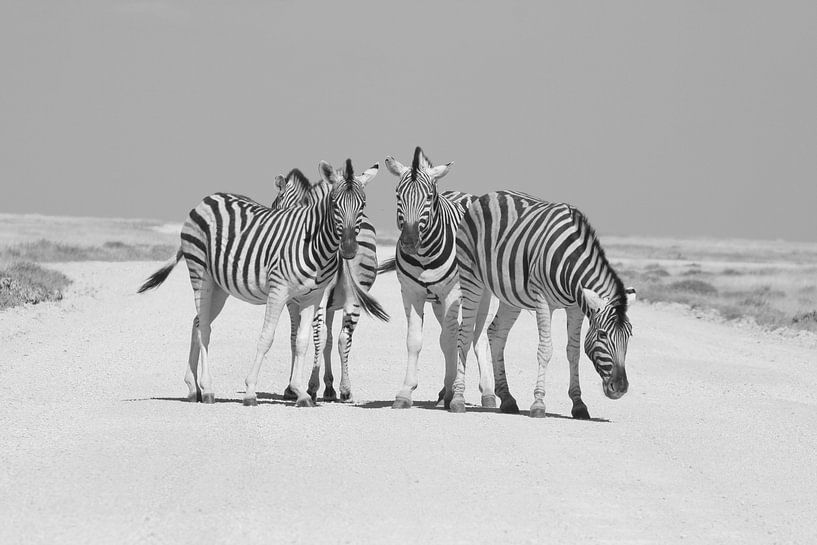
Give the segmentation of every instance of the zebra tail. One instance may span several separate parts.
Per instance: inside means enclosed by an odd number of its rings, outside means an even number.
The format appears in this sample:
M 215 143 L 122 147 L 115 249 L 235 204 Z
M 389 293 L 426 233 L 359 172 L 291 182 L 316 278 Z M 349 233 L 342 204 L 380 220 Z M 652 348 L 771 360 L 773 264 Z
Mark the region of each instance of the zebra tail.
M 343 269 L 347 284 L 352 290 L 358 303 L 366 313 L 385 322 L 390 321 L 390 316 L 375 299 L 368 294 L 357 282 L 353 275 L 349 266 L 342 260 L 339 266 Z
M 153 289 L 161 285 L 167 278 L 172 270 L 182 257 L 183 254 L 180 246 L 175 256 L 167 261 L 164 266 L 151 275 L 141 286 L 137 291 L 137 293 L 142 293 L 148 290 Z
M 395 272 L 396 268 L 395 258 L 388 258 L 382 263 L 378 266 L 377 270 L 377 274 L 389 272 Z

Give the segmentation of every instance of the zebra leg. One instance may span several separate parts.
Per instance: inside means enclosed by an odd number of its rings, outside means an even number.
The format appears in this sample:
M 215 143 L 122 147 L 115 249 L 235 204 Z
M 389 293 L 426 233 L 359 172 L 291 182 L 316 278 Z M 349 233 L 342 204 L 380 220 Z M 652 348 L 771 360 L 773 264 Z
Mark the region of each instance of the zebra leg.
M 301 407 L 314 407 L 315 403 L 309 393 L 303 389 L 302 385 L 304 366 L 306 365 L 307 353 L 313 346 L 310 342 L 313 330 L 312 325 L 315 314 L 320 306 L 320 299 L 311 298 L 311 301 L 305 301 L 302 305 L 300 313 L 300 322 L 297 334 L 296 345 L 296 353 L 295 364 L 290 383 L 291 390 L 297 394 L 296 406 Z
M 495 384 L 494 372 L 489 345 L 489 336 L 485 326 L 491 313 L 490 311 L 491 303 L 497 301 L 496 297 L 491 296 L 488 300 L 487 306 L 484 310 L 484 316 L 482 324 L 480 328 L 481 334 L 475 338 L 474 346 L 474 350 L 479 370 L 480 381 L 479 386 L 481 394 L 481 406 L 487 408 L 496 408 L 496 398 L 494 390 Z M 479 312 L 482 316 L 483 310 L 481 305 Z
M 326 326 L 324 318 L 325 306 L 321 305 L 317 309 L 314 317 L 312 321 L 312 338 L 314 345 L 314 349 L 313 366 L 308 385 L 307 392 L 313 401 L 317 401 L 317 392 L 319 388 L 320 367 L 320 363 L 326 343 Z
M 581 398 L 581 391 L 579 379 L 579 370 L 581 329 L 584 316 L 579 306 L 567 308 L 567 358 L 569 363 L 570 373 L 570 378 L 568 394 L 572 401 L 572 408 L 571 413 L 574 418 L 581 419 L 590 419 L 589 411 Z
M 537 324 L 539 331 L 539 342 L 537 351 L 538 369 L 536 385 L 534 391 L 534 401 L 530 410 L 530 416 L 537 418 L 545 417 L 546 413 L 544 400 L 545 392 L 545 381 L 546 369 L 552 355 L 551 322 L 552 311 L 545 301 L 540 308 L 536 309 Z
M 352 344 L 353 334 L 358 322 L 360 313 L 360 309 L 356 304 L 348 311 L 344 311 L 344 318 L 338 341 L 338 350 L 341 362 L 340 400 L 343 402 L 353 402 L 348 366 L 348 359 Z
M 264 322 L 260 336 L 257 345 L 256 354 L 251 368 L 245 381 L 246 389 L 243 401 L 245 406 L 253 406 L 257 405 L 257 401 L 256 388 L 261 365 L 265 356 L 273 342 L 277 325 L 288 295 L 286 291 L 282 289 L 269 293 L 266 306 Z
M 332 367 L 333 334 L 332 330 L 335 311 L 328 311 L 325 316 L 326 330 L 326 339 L 321 353 L 324 363 L 324 400 L 331 402 L 337 401 L 337 394 L 333 385 L 334 379 Z
M 299 306 L 294 302 L 287 303 L 287 308 L 290 318 L 291 330 L 290 335 L 291 353 L 290 376 L 290 383 L 292 378 L 292 374 L 295 365 L 296 345 L 296 337 L 300 321 Z M 297 396 L 290 388 L 288 383 L 283 394 L 283 399 L 286 400 L 293 401 L 297 399 Z
M 210 404 L 215 402 L 212 377 L 210 371 L 208 352 L 211 330 L 211 325 L 222 309 L 227 297 L 227 293 L 217 286 L 211 278 L 206 278 L 196 294 L 196 300 L 198 315 L 198 323 L 197 336 L 199 367 L 197 375 L 198 385 L 203 403 Z
M 451 412 L 461 413 L 466 411 L 464 395 L 465 385 L 465 372 L 467 354 L 473 346 L 475 351 L 479 349 L 483 352 L 478 356 L 483 358 L 484 363 L 483 367 L 488 368 L 486 325 L 486 320 L 491 300 L 491 294 L 480 287 L 474 286 L 475 290 L 470 292 L 468 297 L 469 305 L 468 313 L 469 315 L 468 330 L 464 332 L 466 312 L 465 307 L 466 296 L 463 290 L 462 305 L 463 324 L 460 328 L 462 332 L 459 337 L 459 346 L 460 356 L 456 371 L 456 378 L 454 382 L 454 392 L 450 407 Z
M 449 408 L 453 395 L 453 383 L 456 377 L 457 359 L 457 348 L 459 329 L 460 295 L 459 286 L 455 286 L 446 295 L 441 303 L 432 303 L 432 309 L 441 328 L 439 343 L 445 359 L 445 370 L 444 385 L 438 396 L 437 405 Z
M 198 329 L 198 315 L 193 320 L 192 326 L 190 347 L 188 363 L 185 375 L 185 382 L 188 387 L 188 393 L 187 400 L 191 402 L 202 402 L 201 391 L 198 386 L 198 366 L 199 354 Z
M 407 331 L 406 344 L 408 353 L 406 374 L 402 388 L 398 393 L 393 404 L 393 409 L 410 408 L 412 404 L 411 396 L 418 383 L 418 360 L 422 345 L 422 334 L 425 297 L 423 293 L 409 292 L 402 290 L 402 297 L 407 320 Z
M 445 360 L 445 373 L 443 386 L 438 393 L 436 407 L 441 408 L 448 408 L 453 394 L 453 380 L 449 381 L 449 359 L 446 347 L 447 342 L 445 324 L 445 315 L 442 303 L 432 303 L 432 308 L 436 318 L 441 328 L 439 341 Z
M 504 413 L 515 414 L 520 412 L 516 401 L 510 393 L 505 372 L 504 351 L 509 332 L 520 314 L 521 309 L 506 304 L 501 302 L 496 314 L 488 329 L 488 335 L 494 372 L 496 392 L 500 399 L 500 411 Z

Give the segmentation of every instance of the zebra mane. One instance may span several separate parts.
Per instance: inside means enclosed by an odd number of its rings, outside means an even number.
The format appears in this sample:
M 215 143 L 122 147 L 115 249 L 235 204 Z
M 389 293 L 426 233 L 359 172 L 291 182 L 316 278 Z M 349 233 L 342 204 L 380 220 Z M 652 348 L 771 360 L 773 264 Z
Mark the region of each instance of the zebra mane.
M 288 181 L 292 180 L 302 188 L 306 192 L 312 189 L 312 185 L 306 176 L 298 169 L 294 168 L 289 172 L 285 178 Z
M 613 309 L 620 325 L 629 327 L 629 321 L 626 315 L 628 307 L 628 301 L 626 288 L 607 258 L 604 250 L 601 245 L 594 229 L 584 214 L 578 209 L 568 204 L 574 224 L 579 225 L 579 231 L 585 233 L 585 238 L 592 244 L 593 250 L 597 253 L 599 260 L 612 277 L 615 288 L 615 293 L 610 301 L 610 305 Z
M 344 179 L 348 182 L 354 182 L 354 172 L 351 160 L 350 158 L 347 158 L 345 165 Z
M 431 162 L 422 150 L 420 146 L 416 146 L 411 169 L 411 180 L 415 182 L 417 173 L 421 168 L 426 169 L 430 168 L 433 166 Z

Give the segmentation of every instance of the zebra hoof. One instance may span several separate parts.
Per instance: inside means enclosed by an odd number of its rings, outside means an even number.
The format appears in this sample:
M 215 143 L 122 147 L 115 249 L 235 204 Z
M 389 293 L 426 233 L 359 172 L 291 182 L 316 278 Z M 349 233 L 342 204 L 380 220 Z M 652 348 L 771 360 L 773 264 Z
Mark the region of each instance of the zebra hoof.
M 246 406 L 257 406 L 257 400 L 256 396 L 251 396 L 253 397 L 245 397 L 243 400 L 243 405 Z
M 591 419 L 587 408 L 582 402 L 581 404 L 577 404 L 573 406 L 571 413 L 573 418 L 578 419 L 587 420 Z
M 500 407 L 500 412 L 507 414 L 519 414 L 519 408 L 515 399 L 513 398 L 508 398 L 501 401 Z
M 202 393 L 202 403 L 207 404 L 214 404 L 215 402 L 215 398 L 214 393 Z
M 406 409 L 411 408 L 412 404 L 412 400 L 409 398 L 397 397 L 394 402 L 392 406 L 393 409 Z
M 450 402 L 449 409 L 450 412 L 460 414 L 466 412 L 466 407 L 463 395 L 455 395 Z
M 295 404 L 296 407 L 315 407 L 316 405 L 314 401 L 310 397 L 306 397 L 304 398 L 298 399 Z
M 438 396 L 437 403 L 439 406 L 440 402 L 444 401 L 445 395 L 445 387 L 444 387 L 439 391 Z
M 187 399 L 188 402 L 196 403 L 201 401 L 201 395 L 200 391 L 195 393 L 189 393 L 186 399 Z
M 297 395 L 289 386 L 284 390 L 283 395 L 283 399 L 288 401 L 292 401 L 297 400 Z
M 495 395 L 483 395 L 481 399 L 481 406 L 484 408 L 495 408 L 497 407 Z
M 329 402 L 335 402 L 338 400 L 336 391 L 332 388 L 325 388 L 323 397 L 324 401 Z
M 317 391 L 309 392 L 309 391 L 307 392 L 313 403 L 316 403 L 317 401 Z
M 535 418 L 545 418 L 546 414 L 545 404 L 541 401 L 535 401 L 531 407 L 530 412 L 530 417 Z
M 343 403 L 353 403 L 353 399 L 352 394 L 351 392 L 346 392 L 348 393 L 341 392 L 340 397 L 340 401 Z

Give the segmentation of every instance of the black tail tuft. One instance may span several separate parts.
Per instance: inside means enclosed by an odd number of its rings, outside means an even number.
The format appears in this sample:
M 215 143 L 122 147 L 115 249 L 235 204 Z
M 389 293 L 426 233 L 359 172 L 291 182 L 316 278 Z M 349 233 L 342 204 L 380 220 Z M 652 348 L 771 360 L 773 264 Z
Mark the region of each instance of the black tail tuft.
M 148 290 L 156 288 L 166 280 L 172 270 L 181 258 L 182 256 L 182 251 L 179 247 L 175 257 L 168 261 L 165 265 L 150 276 L 137 291 L 137 293 L 142 293 Z
M 360 286 L 353 277 L 350 268 L 345 263 L 341 262 L 340 266 L 343 268 L 347 283 L 353 290 L 357 302 L 366 313 L 387 323 L 390 319 L 389 314 L 384 310 L 380 304 L 363 289 Z
M 378 274 L 382 273 L 393 272 L 396 270 L 396 263 L 394 258 L 388 258 L 378 266 L 377 271 Z

